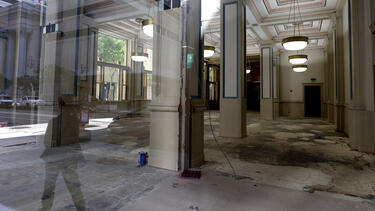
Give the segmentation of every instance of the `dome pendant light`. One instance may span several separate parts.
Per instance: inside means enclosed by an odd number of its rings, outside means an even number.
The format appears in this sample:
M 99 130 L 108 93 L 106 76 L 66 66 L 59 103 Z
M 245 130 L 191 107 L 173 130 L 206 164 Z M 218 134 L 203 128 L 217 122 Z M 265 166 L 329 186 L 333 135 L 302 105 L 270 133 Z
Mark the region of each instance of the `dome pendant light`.
M 308 56 L 303 54 L 299 55 L 292 55 L 288 57 L 289 63 L 294 64 L 292 65 L 296 65 L 305 64 L 307 62 L 308 58 Z
M 302 36 L 292 36 L 294 37 L 289 37 L 282 40 L 282 44 L 284 48 L 285 49 L 291 51 L 295 51 L 302 50 L 307 47 L 308 43 L 308 37 Z
M 134 48 L 135 48 L 134 51 L 131 56 L 131 59 L 136 62 L 144 62 L 148 60 L 148 54 L 143 52 L 139 52 L 138 49 L 138 38 L 135 39 Z M 139 35 L 138 36 L 139 38 Z
M 212 57 L 214 55 L 215 51 L 215 47 L 211 46 L 204 46 L 204 57 L 207 58 Z
M 131 59 L 136 62 L 144 62 L 148 60 L 148 55 L 147 53 L 139 52 L 135 52 L 133 53 L 132 54 Z
M 300 29 L 300 25 L 302 21 L 298 0 L 291 0 L 289 16 L 288 20 L 288 24 L 292 23 L 294 28 L 293 35 L 282 40 L 282 46 L 287 50 L 291 51 L 295 51 L 302 50 L 307 47 L 309 41 L 308 37 L 304 36 L 301 36 Z M 298 17 L 297 17 L 296 10 L 298 10 L 298 16 Z M 299 17 L 300 20 L 296 19 Z M 293 20 L 290 19 L 293 18 Z
M 306 65 L 294 65 L 293 67 L 293 71 L 296 72 L 303 72 L 307 71 L 307 67 L 309 66 Z
M 142 27 L 143 31 L 147 36 L 152 37 L 153 37 L 153 20 L 151 19 L 145 19 L 147 20 L 143 20 L 142 23 Z

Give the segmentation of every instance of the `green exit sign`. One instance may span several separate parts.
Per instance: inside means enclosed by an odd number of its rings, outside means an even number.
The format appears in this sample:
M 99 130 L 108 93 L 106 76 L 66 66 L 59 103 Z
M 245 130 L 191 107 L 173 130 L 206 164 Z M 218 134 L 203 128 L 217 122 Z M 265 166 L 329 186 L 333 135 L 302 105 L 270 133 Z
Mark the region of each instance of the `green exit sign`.
M 192 66 L 194 62 L 194 53 L 188 53 L 187 58 L 187 67 L 189 70 Z

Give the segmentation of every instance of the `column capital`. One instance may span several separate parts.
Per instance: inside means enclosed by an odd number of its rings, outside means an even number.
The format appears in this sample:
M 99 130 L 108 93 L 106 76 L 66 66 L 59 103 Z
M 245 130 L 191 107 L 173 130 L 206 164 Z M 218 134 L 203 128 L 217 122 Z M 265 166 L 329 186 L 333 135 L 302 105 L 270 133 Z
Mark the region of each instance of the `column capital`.
M 276 43 L 274 40 L 266 40 L 264 41 L 259 41 L 260 47 L 261 48 L 267 47 L 271 47 L 273 48 Z

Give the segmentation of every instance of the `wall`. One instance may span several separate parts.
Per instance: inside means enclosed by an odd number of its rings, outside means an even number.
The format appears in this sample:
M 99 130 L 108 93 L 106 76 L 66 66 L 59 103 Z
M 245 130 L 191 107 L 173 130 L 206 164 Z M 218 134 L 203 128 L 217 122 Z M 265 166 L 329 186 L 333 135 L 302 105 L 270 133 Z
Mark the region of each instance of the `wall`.
M 308 55 L 308 71 L 301 73 L 296 73 L 292 71 L 292 65 L 288 61 L 288 56 L 296 53 L 294 52 L 282 52 L 280 55 L 280 116 L 291 116 L 300 117 L 304 116 L 304 102 L 303 83 L 312 83 L 310 79 L 312 78 L 316 78 L 316 81 L 313 83 L 319 84 L 319 83 L 323 84 L 321 89 L 324 89 L 325 51 L 322 49 L 315 49 L 311 50 L 306 50 L 304 53 Z M 324 92 L 322 90 L 322 102 L 325 102 Z M 325 109 L 326 108 L 322 107 L 323 115 L 324 117 L 326 114 Z

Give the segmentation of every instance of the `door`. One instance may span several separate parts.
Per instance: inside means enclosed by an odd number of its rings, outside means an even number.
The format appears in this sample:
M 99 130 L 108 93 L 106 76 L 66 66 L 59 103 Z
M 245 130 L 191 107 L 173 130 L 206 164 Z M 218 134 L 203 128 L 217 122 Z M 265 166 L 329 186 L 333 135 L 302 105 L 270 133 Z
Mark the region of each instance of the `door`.
M 260 111 L 260 83 L 256 82 L 247 82 L 247 110 Z
M 319 86 L 305 86 L 305 116 L 308 117 L 321 117 L 321 87 Z

